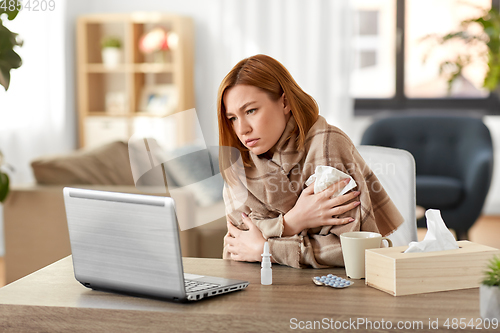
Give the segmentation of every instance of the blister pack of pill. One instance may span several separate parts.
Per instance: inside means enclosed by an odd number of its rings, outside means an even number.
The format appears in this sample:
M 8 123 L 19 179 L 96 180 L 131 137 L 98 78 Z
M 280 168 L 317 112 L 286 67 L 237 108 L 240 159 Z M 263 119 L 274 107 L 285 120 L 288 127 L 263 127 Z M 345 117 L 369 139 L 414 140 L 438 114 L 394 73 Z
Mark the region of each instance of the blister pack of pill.
M 321 286 L 326 286 L 336 288 L 345 288 L 350 286 L 355 282 L 348 280 L 344 279 L 340 277 L 330 274 L 329 274 L 325 276 L 317 276 L 312 278 L 313 281 L 316 285 Z

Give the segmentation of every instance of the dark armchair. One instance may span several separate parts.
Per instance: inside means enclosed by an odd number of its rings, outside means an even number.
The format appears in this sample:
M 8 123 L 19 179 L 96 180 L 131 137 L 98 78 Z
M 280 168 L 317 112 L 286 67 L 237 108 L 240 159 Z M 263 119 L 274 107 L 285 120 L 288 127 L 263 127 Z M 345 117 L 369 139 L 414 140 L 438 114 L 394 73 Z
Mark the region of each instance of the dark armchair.
M 490 186 L 493 168 L 493 155 L 492 142 L 489 130 L 480 119 L 467 117 L 447 116 L 395 116 L 375 121 L 364 133 L 361 144 L 398 148 L 407 150 L 414 156 L 416 163 L 416 204 L 426 208 L 440 209 L 444 220 L 448 227 L 454 229 L 458 239 L 468 239 L 468 231 L 480 214 Z M 419 221 L 419 227 L 425 227 L 425 221 Z

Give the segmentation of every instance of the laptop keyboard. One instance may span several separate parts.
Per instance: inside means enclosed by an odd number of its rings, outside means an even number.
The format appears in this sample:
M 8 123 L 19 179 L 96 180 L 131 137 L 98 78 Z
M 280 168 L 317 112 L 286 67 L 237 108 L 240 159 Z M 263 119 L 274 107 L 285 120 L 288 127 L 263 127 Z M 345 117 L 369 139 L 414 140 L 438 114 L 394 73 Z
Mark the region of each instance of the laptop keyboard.
M 217 284 L 201 282 L 196 281 L 192 280 L 185 280 L 185 286 L 186 292 L 196 292 L 212 288 L 219 287 L 222 285 Z

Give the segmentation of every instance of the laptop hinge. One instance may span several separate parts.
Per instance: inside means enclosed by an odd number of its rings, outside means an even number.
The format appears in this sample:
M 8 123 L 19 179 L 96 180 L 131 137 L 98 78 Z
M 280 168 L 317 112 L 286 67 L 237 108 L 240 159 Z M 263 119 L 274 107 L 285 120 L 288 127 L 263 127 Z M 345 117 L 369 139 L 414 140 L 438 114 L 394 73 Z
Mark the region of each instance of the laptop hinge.
M 92 288 L 90 283 L 82 282 L 80 282 L 82 285 L 88 288 Z

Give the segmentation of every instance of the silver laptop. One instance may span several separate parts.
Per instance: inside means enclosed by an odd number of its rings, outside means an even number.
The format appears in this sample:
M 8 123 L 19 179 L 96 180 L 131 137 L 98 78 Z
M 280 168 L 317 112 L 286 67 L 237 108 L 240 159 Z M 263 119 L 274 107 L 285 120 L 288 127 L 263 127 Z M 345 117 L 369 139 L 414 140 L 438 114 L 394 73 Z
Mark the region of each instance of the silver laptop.
M 75 278 L 85 286 L 96 290 L 113 291 L 128 294 L 183 301 L 192 301 L 246 288 L 250 282 L 183 273 L 183 267 L 178 227 L 173 198 L 167 197 L 100 191 L 65 187 L 63 191 L 72 253 Z

